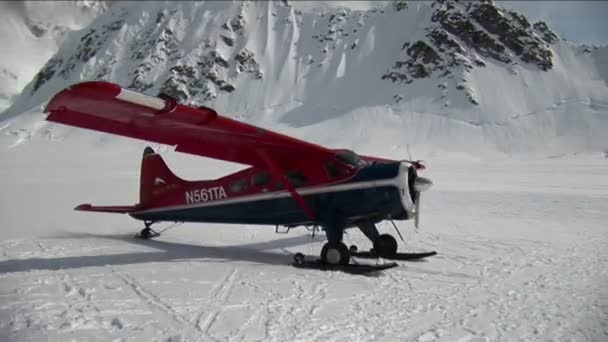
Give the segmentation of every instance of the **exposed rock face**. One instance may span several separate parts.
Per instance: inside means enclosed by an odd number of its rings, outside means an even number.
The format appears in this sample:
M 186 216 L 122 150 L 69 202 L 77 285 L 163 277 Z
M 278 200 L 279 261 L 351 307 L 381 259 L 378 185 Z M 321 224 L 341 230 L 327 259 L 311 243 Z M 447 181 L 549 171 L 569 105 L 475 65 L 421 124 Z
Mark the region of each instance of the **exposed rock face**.
M 34 80 L 34 85 L 32 89 L 32 94 L 37 91 L 40 87 L 57 73 L 63 78 L 67 80 L 72 72 L 78 64 L 86 63 L 94 57 L 95 57 L 99 50 L 105 43 L 112 32 L 120 29 L 125 22 L 122 20 L 118 20 L 109 24 L 103 25 L 99 31 L 93 28 L 89 29 L 81 38 L 75 50 L 75 53 L 66 60 L 62 58 L 53 58 L 49 60 L 40 72 L 36 76 Z
M 128 59 L 136 66 L 129 72 L 130 82 L 126 87 L 144 93 L 157 86 L 156 71 L 161 65 L 168 68 L 167 75 L 158 92 L 173 97 L 180 101 L 185 102 L 189 101 L 204 102 L 216 99 L 218 91 L 230 93 L 237 88 L 227 80 L 231 77 L 237 77 L 241 73 L 251 74 L 256 79 L 263 79 L 263 72 L 253 52 L 246 49 L 240 49 L 227 58 L 218 51 L 218 44 L 223 43 L 232 48 L 243 33 L 246 22 L 245 16 L 248 3 L 243 3 L 240 8 L 240 12 L 222 26 L 228 33 L 220 35 L 216 40 L 206 39 L 200 42 L 199 46 L 189 53 L 185 53 L 181 47 L 181 43 L 170 22 L 178 14 L 176 10 L 161 10 L 153 17 L 154 25 L 149 25 L 150 29 L 137 31 L 128 44 L 130 52 Z M 115 31 L 121 30 L 126 22 L 121 19 L 101 26 L 102 30 L 91 28 L 82 36 L 72 55 L 67 60 L 58 57 L 50 60 L 35 78 L 31 92 L 34 93 L 56 74 L 67 80 L 73 73 L 77 65 L 85 64 L 93 59 Z M 108 62 L 103 64 L 96 72 L 94 78 L 102 80 L 112 80 L 116 58 L 110 58 Z
M 552 32 L 544 21 L 539 21 L 533 25 L 534 31 L 537 35 L 541 37 L 547 44 L 553 44 L 558 40 L 558 36 L 553 32 Z
M 131 89 L 153 95 L 163 93 L 183 102 L 206 105 L 210 102 L 251 85 L 250 80 L 263 83 L 266 67 L 270 79 L 277 80 L 284 68 L 286 76 L 314 78 L 334 67 L 339 79 L 346 72 L 359 72 L 356 67 L 343 66 L 353 61 L 378 58 L 386 61 L 375 74 L 379 83 L 391 80 L 397 93 L 414 82 L 433 82 L 430 89 L 439 89 L 437 95 L 448 107 L 452 93 L 475 105 L 481 102 L 471 81 L 473 69 L 502 64 L 515 74 L 519 63 L 545 72 L 553 67 L 551 45 L 559 39 L 543 21 L 531 25 L 523 15 L 496 7 L 492 1 L 475 1 L 439 0 L 414 6 L 404 0 L 396 0 L 384 7 L 361 10 L 339 8 L 318 12 L 304 13 L 286 2 L 257 3 L 252 2 L 185 5 L 164 3 L 153 6 L 127 8 L 117 7 L 106 17 L 88 28 L 59 54 L 52 58 L 37 75 L 27 91 L 31 95 L 50 92 L 50 83 L 70 83 L 92 79 L 112 81 Z M 391 38 L 379 44 L 376 35 L 391 27 Z M 402 47 L 395 57 L 386 53 L 395 42 Z M 389 94 L 386 100 L 402 101 L 404 96 Z M 402 26 L 409 28 L 402 33 L 408 38 L 392 34 Z M 414 17 L 421 20 L 414 27 L 407 27 Z M 204 29 L 203 22 L 212 23 Z M 53 84 L 54 91 L 62 88 Z
M 524 16 L 512 11 L 506 11 L 496 7 L 493 1 L 477 1 L 440 0 L 433 3 L 432 25 L 427 30 L 426 39 L 413 42 L 405 42 L 404 47 L 406 54 L 404 59 L 396 61 L 394 66 L 381 78 L 408 83 L 412 83 L 414 79 L 426 78 L 436 73 L 438 77 L 454 78 L 455 74 L 466 80 L 467 73 L 476 67 L 485 67 L 487 62 L 486 58 L 510 65 L 520 62 L 536 65 L 540 70 L 547 71 L 553 67 L 550 45 L 556 42 L 558 38 L 542 21 L 531 26 Z M 455 88 L 464 91 L 473 104 L 478 103 L 464 85 L 460 84 Z
M 402 80 L 408 83 L 412 82 L 412 78 L 426 78 L 435 70 L 441 69 L 441 65 L 442 59 L 434 49 L 426 43 L 422 41 L 417 41 L 413 44 L 405 42 L 403 49 L 406 49 L 407 54 L 410 58 L 405 61 L 397 61 L 394 66 L 393 71 L 382 76 L 383 80 L 388 78 L 394 81 Z M 397 70 L 402 70 L 405 69 L 406 73 L 400 72 Z
M 535 35 L 525 17 L 514 12 L 509 11 L 503 14 L 497 7 L 490 3 L 482 3 L 476 6 L 471 6 L 470 14 L 471 18 L 481 25 L 488 32 L 497 37 L 499 41 L 524 62 L 536 64 L 541 70 L 547 70 L 552 68 L 552 54 L 545 42 Z
M 60 58 L 54 58 L 48 61 L 40 72 L 36 75 L 32 89 L 32 94 L 34 94 L 40 87 L 54 76 L 58 68 L 63 64 L 63 60 Z
M 393 3 L 393 5 L 396 11 L 406 10 L 407 8 L 407 1 L 403 0 L 395 0 Z

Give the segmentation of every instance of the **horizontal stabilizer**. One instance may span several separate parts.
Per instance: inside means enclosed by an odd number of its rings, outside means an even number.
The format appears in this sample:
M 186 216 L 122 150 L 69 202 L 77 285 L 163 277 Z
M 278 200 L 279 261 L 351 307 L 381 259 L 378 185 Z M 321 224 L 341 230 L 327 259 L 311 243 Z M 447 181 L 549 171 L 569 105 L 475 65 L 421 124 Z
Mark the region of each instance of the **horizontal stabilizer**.
M 79 211 L 97 212 L 114 213 L 118 213 L 123 214 L 132 212 L 138 209 L 136 206 L 94 206 L 91 204 L 82 204 L 73 209 Z

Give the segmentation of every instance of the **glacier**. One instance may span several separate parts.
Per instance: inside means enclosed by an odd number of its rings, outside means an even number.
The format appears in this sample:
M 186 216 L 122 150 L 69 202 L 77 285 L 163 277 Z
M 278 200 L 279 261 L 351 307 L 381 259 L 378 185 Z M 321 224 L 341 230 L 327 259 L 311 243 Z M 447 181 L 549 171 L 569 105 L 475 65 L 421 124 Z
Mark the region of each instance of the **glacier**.
M 298 2 L 294 1 L 110 2 L 2 3 L 1 42 L 20 48 L 0 58 L 0 189 L 0 340 L 157 341 L 319 341 L 516 341 L 602 341 L 608 337 L 607 284 L 608 206 L 608 47 L 583 46 L 560 38 L 547 27 L 488 2 L 433 1 Z M 209 224 L 186 224 L 170 229 L 154 242 L 133 239 L 142 226 L 126 216 L 73 212 L 77 203 L 124 204 L 137 201 L 140 157 L 147 143 L 44 122 L 43 108 L 50 96 L 69 85 L 92 79 L 111 81 L 154 96 L 165 92 L 185 103 L 210 106 L 223 115 L 333 148 L 348 148 L 367 155 L 425 160 L 425 174 L 436 183 L 423 199 L 421 225 L 417 232 L 410 221 L 398 223 L 406 242 L 399 242 L 400 252 L 436 250 L 439 254 L 423 262 L 410 262 L 373 277 L 295 269 L 288 265 L 294 252 L 317 255 L 325 239 L 298 228 L 286 236 L 274 234 L 274 227 Z M 153 145 L 174 171 L 185 179 L 215 178 L 244 166 L 174 153 L 171 146 Z M 357 231 L 348 231 L 345 241 L 369 249 L 369 242 Z M 382 232 L 393 233 L 391 224 L 379 226 Z

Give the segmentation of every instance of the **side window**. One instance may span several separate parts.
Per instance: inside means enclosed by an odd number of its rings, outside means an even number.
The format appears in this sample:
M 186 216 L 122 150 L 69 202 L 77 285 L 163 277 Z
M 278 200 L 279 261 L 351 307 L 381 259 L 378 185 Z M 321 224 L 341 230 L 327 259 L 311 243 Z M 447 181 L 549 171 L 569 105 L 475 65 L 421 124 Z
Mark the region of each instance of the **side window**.
M 308 180 L 306 176 L 299 170 L 290 170 L 285 173 L 285 175 L 290 182 L 296 187 L 300 187 L 306 185 Z
M 270 182 L 270 178 L 271 178 L 269 173 L 265 171 L 263 171 L 252 176 L 251 181 L 252 185 L 255 186 L 261 186 L 266 185 Z
M 295 186 L 293 187 L 301 187 L 307 185 L 308 181 L 307 177 L 300 171 L 298 170 L 292 170 L 285 172 L 285 175 L 288 180 Z M 282 182 L 277 180 L 274 186 L 275 190 L 281 190 L 286 188 Z
M 248 183 L 246 179 L 240 179 L 230 184 L 229 189 L 230 187 L 230 192 L 234 193 L 243 191 L 247 189 Z

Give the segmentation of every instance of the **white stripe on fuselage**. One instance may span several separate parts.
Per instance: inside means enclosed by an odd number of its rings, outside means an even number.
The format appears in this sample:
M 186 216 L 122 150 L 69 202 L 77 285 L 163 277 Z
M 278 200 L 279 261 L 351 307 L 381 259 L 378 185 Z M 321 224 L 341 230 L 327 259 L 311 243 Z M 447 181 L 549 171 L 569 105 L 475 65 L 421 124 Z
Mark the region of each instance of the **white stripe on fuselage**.
M 209 207 L 232 204 L 249 202 L 275 199 L 280 198 L 291 197 L 290 193 L 284 190 L 259 194 L 241 196 L 209 202 L 203 202 L 191 204 L 169 206 L 158 208 L 144 210 L 130 213 L 135 215 L 142 214 L 157 213 L 161 212 L 197 208 Z M 396 186 L 399 190 L 399 176 L 389 179 L 337 184 L 328 186 L 319 186 L 295 189 L 302 196 L 334 192 L 338 192 L 354 190 L 367 189 L 385 186 Z

